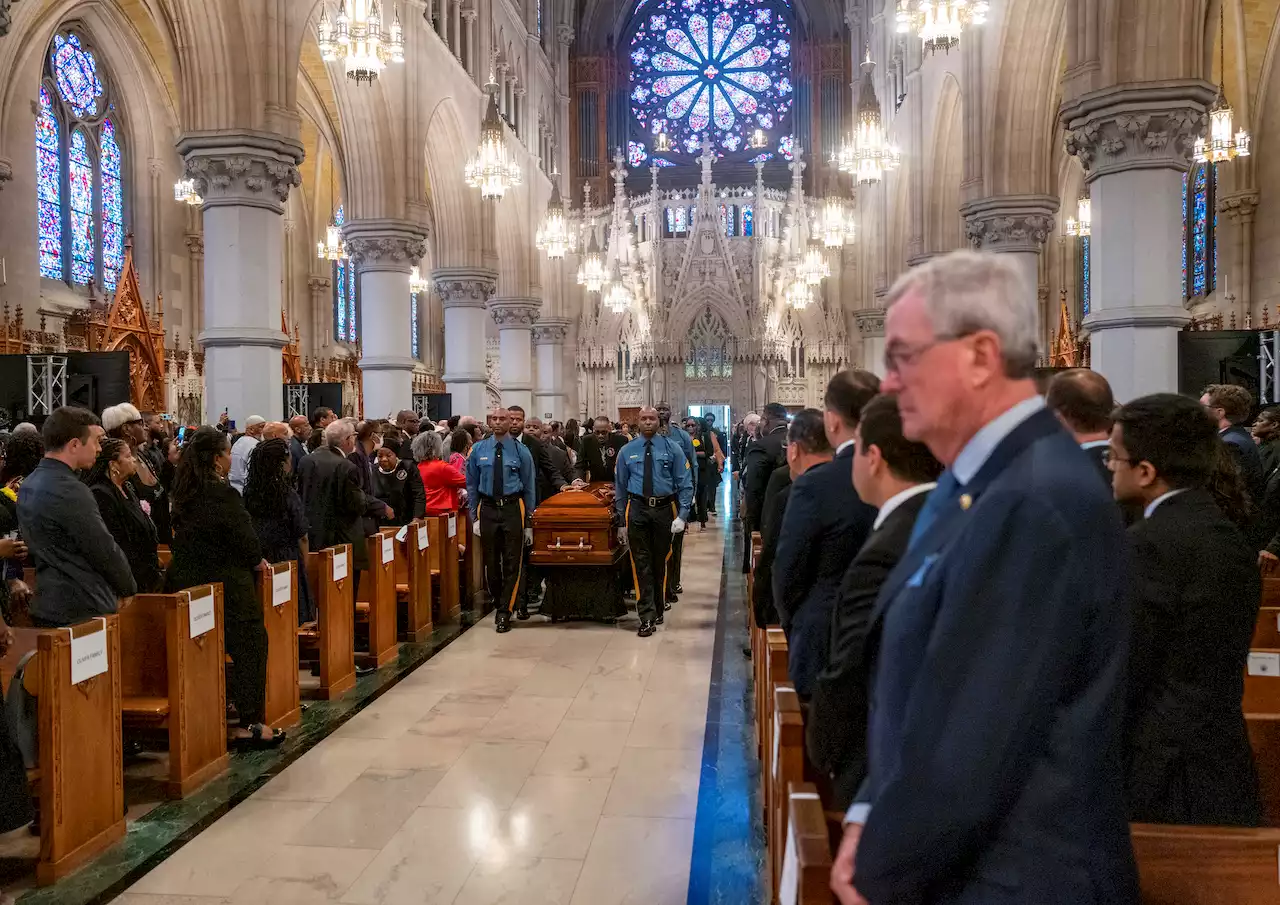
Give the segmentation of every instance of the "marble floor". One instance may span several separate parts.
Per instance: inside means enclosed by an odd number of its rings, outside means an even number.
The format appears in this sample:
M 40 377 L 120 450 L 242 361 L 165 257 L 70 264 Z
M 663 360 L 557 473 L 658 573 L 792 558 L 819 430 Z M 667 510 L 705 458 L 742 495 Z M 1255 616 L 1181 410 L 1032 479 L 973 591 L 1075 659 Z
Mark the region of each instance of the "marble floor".
M 722 520 L 691 531 L 685 544 L 684 593 L 653 638 L 637 638 L 634 614 L 613 627 L 582 623 L 555 625 L 538 616 L 499 636 L 487 620 L 455 641 L 114 899 L 122 905 L 242 905 L 340 902 L 349 905 L 684 905 L 688 892 L 725 538 Z

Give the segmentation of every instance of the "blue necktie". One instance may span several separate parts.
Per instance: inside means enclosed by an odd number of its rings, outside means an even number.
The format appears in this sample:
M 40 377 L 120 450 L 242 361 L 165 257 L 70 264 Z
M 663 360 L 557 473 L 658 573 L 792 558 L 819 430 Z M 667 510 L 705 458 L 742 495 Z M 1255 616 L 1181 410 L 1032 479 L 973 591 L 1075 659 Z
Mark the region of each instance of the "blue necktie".
M 962 485 L 957 481 L 952 472 L 948 469 L 939 477 L 936 488 L 931 491 L 916 520 L 909 542 L 908 551 L 910 551 L 931 526 L 943 509 L 954 501 L 960 492 Z

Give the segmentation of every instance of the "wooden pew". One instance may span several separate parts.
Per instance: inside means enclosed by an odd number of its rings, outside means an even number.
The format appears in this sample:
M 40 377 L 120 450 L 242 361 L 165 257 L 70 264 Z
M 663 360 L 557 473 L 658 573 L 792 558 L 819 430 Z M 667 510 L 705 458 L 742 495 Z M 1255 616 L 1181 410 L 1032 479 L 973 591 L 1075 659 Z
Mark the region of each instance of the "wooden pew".
M 172 558 L 172 552 L 169 546 L 161 544 L 157 546 L 158 565 L 163 570 L 167 570 L 171 564 Z
M 432 585 L 428 551 L 430 532 L 426 520 L 415 520 L 406 526 L 404 538 L 395 545 L 395 575 L 397 606 L 397 636 L 401 641 L 422 643 L 429 639 L 433 631 L 432 612 Z
M 354 638 L 353 565 L 351 545 L 342 545 L 307 554 L 309 586 L 315 598 L 318 615 L 317 622 L 298 629 L 299 640 L 314 648 L 319 663 L 320 683 L 316 693 L 319 698 L 329 700 L 339 697 L 355 685 Z
M 298 575 L 294 562 L 273 563 L 269 571 L 259 573 L 259 589 L 268 641 L 267 681 L 265 707 L 265 722 L 274 728 L 287 728 L 297 724 L 301 719 L 299 669 L 298 606 Z
M 15 642 L 0 663 L 0 677 L 6 690 L 22 656 L 34 650 L 23 675 L 23 688 L 36 699 L 39 746 L 38 767 L 27 775 L 37 788 L 41 834 L 36 873 L 38 885 L 50 885 L 125 836 L 122 750 L 120 633 L 118 616 L 108 616 L 61 629 L 13 628 Z M 77 653 L 83 657 L 92 652 L 79 647 L 101 641 L 106 671 L 72 684 L 72 638 L 77 639 Z
M 369 566 L 363 572 L 356 607 L 356 618 L 367 626 L 368 636 L 367 650 L 356 654 L 361 666 L 378 668 L 395 659 L 398 653 L 396 622 L 395 535 L 398 529 L 386 528 L 365 539 Z
M 164 788 L 170 798 L 182 798 L 228 767 L 226 727 L 225 653 L 223 626 L 223 592 L 221 584 L 210 584 L 172 594 L 137 595 L 122 606 L 119 615 L 123 722 L 132 729 L 167 732 L 170 770 Z
M 451 621 L 458 618 L 461 612 L 460 591 L 458 572 L 458 544 L 456 516 L 431 516 L 427 518 L 430 534 L 429 559 L 432 576 L 437 583 L 437 591 L 433 596 L 433 621 L 438 623 Z M 454 534 L 450 535 L 450 522 L 453 518 Z
M 479 615 L 485 615 L 492 607 L 492 602 L 485 587 L 483 557 L 481 553 L 480 539 L 473 535 L 473 525 L 468 508 L 464 507 L 459 510 L 459 522 L 458 533 L 462 551 L 462 561 L 464 588 L 465 592 L 464 607 L 472 609 Z
M 819 793 L 811 783 L 788 783 L 788 805 L 789 821 L 778 886 L 778 900 L 803 905 L 831 905 L 836 901 L 830 889 L 830 874 L 832 866 L 832 850 Z
M 1131 828 L 1141 879 L 1143 905 L 1274 905 L 1280 898 L 1280 829 L 1247 829 L 1133 824 Z
M 766 768 L 769 774 L 768 801 L 769 819 L 767 825 L 775 898 L 778 893 L 789 824 L 789 788 L 791 784 L 804 782 L 804 727 L 799 700 L 793 685 L 787 682 L 775 684 L 773 691 L 774 707 L 771 756 Z
M 755 570 L 762 548 L 762 537 L 759 531 L 751 532 L 748 565 L 746 607 L 746 621 L 749 629 L 754 623 L 754 602 Z

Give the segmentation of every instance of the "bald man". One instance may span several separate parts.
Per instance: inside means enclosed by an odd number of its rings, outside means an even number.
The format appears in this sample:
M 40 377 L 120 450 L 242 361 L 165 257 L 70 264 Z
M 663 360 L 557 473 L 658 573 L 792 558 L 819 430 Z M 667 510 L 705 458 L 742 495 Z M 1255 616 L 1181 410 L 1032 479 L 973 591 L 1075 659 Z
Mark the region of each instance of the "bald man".
M 494 409 L 488 419 L 494 434 L 476 443 L 467 459 L 466 470 L 468 501 L 474 532 L 481 539 L 487 586 L 495 607 L 495 628 L 498 633 L 509 632 L 511 616 L 515 609 L 522 576 L 523 548 L 532 544 L 532 516 L 536 499 L 536 483 L 532 455 L 511 433 L 511 413 L 505 408 Z
M 1057 373 L 1052 379 L 1046 393 L 1046 405 L 1073 435 L 1076 441 L 1089 456 L 1109 486 L 1111 482 L 1111 474 L 1105 462 L 1104 454 L 1107 448 L 1112 427 L 1115 403 L 1112 391 L 1106 378 L 1090 369 L 1078 368 Z
M 289 420 L 289 426 L 292 437 L 290 441 L 290 455 L 293 473 L 296 475 L 302 460 L 308 454 L 306 445 L 311 435 L 312 429 L 308 419 L 303 415 L 296 415 Z
M 264 441 L 274 439 L 288 439 L 290 436 L 290 428 L 285 422 L 269 422 L 264 426 L 261 438 Z

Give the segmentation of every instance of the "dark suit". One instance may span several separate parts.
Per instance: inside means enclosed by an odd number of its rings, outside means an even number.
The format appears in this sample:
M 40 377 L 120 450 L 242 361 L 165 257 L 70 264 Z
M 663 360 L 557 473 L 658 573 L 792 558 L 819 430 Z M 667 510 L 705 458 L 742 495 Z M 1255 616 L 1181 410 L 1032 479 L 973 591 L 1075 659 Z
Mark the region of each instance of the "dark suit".
M 361 488 L 359 469 L 339 451 L 327 446 L 322 446 L 305 458 L 299 470 L 298 489 L 305 509 L 308 526 L 309 549 L 313 552 L 339 544 L 352 544 L 355 569 L 367 568 L 368 561 L 363 524 L 363 517 L 366 510 L 366 497 Z
M 868 655 L 876 662 L 868 720 L 868 773 L 856 801 L 870 808 L 857 852 L 856 888 L 872 903 L 1132 905 L 1138 901 L 1137 873 L 1128 828 L 1121 755 L 1130 614 L 1128 596 L 1130 566 L 1120 515 L 1089 460 L 1051 412 L 1040 408 L 1012 429 L 956 494 L 935 490 L 930 503 L 942 507 L 881 588 L 868 640 Z
M 780 532 L 772 580 L 775 605 L 788 640 L 788 675 L 801 698 L 808 698 L 819 673 L 827 663 L 832 610 L 845 572 L 869 535 L 877 510 L 861 501 L 852 483 L 853 445 L 849 446 L 832 461 L 813 467 L 794 480 Z
M 537 490 L 536 497 L 539 504 L 544 500 L 559 492 L 561 485 L 565 483 L 557 473 L 545 446 L 541 440 L 523 432 L 518 439 L 523 443 L 530 453 L 533 461 L 536 478 Z
M 866 734 L 870 665 L 865 655 L 867 634 L 877 595 L 885 580 L 904 554 L 914 523 L 929 494 L 926 490 L 904 500 L 867 539 L 843 577 L 831 617 L 828 662 L 815 683 L 806 726 L 807 749 L 812 763 L 833 779 L 833 799 L 828 805 L 842 811 L 848 807 L 866 772 Z
M 1085 447 L 1080 447 L 1089 457 L 1108 488 L 1112 487 L 1112 475 L 1106 461 L 1109 444 L 1105 442 L 1095 446 Z
M 1257 506 L 1264 497 L 1265 485 L 1261 457 L 1255 442 L 1247 429 L 1236 424 L 1219 433 L 1221 438 L 1233 453 L 1250 498 Z
M 782 423 L 766 434 L 762 434 L 749 444 L 745 456 L 746 491 L 745 496 L 745 517 L 747 534 L 760 529 L 765 490 L 771 475 L 776 468 L 786 468 L 787 464 L 784 450 L 786 441 L 786 425 Z
M 777 550 L 779 534 L 791 489 L 791 480 L 788 467 L 774 470 L 766 489 L 761 528 L 762 546 L 755 567 L 753 608 L 757 626 L 778 625 L 778 614 L 774 603 L 772 584 L 773 566 Z
M 626 438 L 617 433 L 610 433 L 603 442 L 593 433 L 582 438 L 579 445 L 580 450 L 576 467 L 577 477 L 592 483 L 606 481 L 613 483 L 615 475 L 615 467 L 618 453 L 627 442 Z
M 1132 821 L 1189 824 L 1257 826 L 1261 816 L 1257 778 L 1241 705 L 1246 661 L 1259 607 L 1261 585 L 1255 554 L 1240 531 L 1221 512 L 1206 489 L 1184 491 L 1161 502 L 1149 517 L 1130 528 L 1135 560 L 1134 620 L 1126 723 L 1129 808 Z

